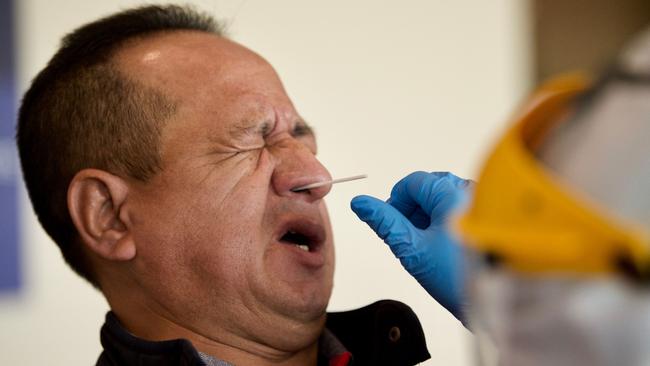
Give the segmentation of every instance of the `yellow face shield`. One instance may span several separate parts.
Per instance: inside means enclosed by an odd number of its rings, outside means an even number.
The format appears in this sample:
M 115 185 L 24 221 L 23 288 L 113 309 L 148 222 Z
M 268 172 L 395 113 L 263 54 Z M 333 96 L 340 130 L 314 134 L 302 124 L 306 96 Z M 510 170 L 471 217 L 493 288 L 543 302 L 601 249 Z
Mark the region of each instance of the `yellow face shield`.
M 469 208 L 457 223 L 457 230 L 465 243 L 479 252 L 518 272 L 536 274 L 557 272 L 584 275 L 610 274 L 616 272 L 623 272 L 644 278 L 650 278 L 650 234 L 640 227 L 630 223 L 619 222 L 598 205 L 567 186 L 563 186 L 559 177 L 555 177 L 539 162 L 534 153 L 551 128 L 562 121 L 571 110 L 575 98 L 587 88 L 588 82 L 580 76 L 572 75 L 549 82 L 537 91 L 511 128 L 502 138 L 484 165 L 475 189 L 473 200 Z

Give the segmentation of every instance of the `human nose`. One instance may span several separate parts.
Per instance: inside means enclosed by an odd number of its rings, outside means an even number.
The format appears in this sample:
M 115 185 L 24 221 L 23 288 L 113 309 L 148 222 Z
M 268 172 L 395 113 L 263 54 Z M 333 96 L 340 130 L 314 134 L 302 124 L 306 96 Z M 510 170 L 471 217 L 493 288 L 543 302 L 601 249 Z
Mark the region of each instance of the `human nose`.
M 280 196 L 301 198 L 311 202 L 321 199 L 330 192 L 331 185 L 327 185 L 311 189 L 303 190 L 297 192 L 291 191 L 295 188 L 312 183 L 331 180 L 331 176 L 329 172 L 318 160 L 312 151 L 302 143 L 294 139 L 289 139 L 280 143 L 271 151 L 277 164 L 272 176 L 272 184 L 274 189 Z

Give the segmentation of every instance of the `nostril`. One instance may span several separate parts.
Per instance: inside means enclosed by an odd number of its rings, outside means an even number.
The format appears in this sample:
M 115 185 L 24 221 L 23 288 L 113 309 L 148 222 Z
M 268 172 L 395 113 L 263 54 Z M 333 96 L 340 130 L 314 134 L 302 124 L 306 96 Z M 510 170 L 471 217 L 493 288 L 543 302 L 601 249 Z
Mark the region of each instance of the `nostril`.
M 304 184 L 304 183 L 290 189 L 288 190 L 292 194 L 296 194 L 303 197 L 308 197 L 309 200 L 317 200 L 322 198 L 328 194 L 332 186 L 331 179 L 326 180 L 322 180 L 318 182 L 308 184 Z
M 339 183 L 346 182 L 354 180 L 366 178 L 367 177 L 366 173 L 361 175 L 358 175 L 349 177 L 330 180 L 313 183 L 297 187 L 290 190 L 293 192 L 298 192 L 306 190 L 309 190 L 325 186 L 330 186 L 334 184 Z
M 305 184 L 300 185 L 291 189 L 291 191 L 296 193 L 303 192 L 308 192 L 314 189 L 325 186 L 330 185 L 332 181 L 330 180 L 324 180 L 326 181 L 321 181 L 313 183 Z
M 292 189 L 291 192 L 296 193 L 303 193 L 311 195 L 312 194 L 311 190 L 313 190 L 310 188 L 302 188 L 298 189 Z
M 307 190 L 308 193 L 311 198 L 316 200 L 324 197 L 329 193 L 333 185 L 329 184 L 325 184 L 327 185 L 324 185 Z
M 291 190 L 292 193 L 303 194 L 310 196 L 317 197 L 321 197 L 327 194 L 327 193 L 330 189 L 331 185 L 321 185 L 323 186 L 304 188 L 305 187 L 300 187 L 292 189 Z

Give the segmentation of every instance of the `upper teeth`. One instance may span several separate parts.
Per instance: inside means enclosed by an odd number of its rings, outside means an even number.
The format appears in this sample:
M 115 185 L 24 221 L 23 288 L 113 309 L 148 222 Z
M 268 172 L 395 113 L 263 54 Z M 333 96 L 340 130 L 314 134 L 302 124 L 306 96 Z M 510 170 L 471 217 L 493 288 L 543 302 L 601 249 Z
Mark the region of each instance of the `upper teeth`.
M 306 245 L 302 245 L 296 244 L 297 247 L 305 251 L 309 251 L 309 247 Z

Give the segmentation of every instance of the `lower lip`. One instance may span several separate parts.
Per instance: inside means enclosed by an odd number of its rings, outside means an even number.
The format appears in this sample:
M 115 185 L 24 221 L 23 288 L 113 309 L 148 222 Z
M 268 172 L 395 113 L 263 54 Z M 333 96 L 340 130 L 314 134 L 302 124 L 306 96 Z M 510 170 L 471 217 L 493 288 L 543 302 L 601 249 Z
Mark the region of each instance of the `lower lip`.
M 277 242 L 277 244 L 281 246 L 286 248 L 300 263 L 308 267 L 318 268 L 322 267 L 325 263 L 325 258 L 321 250 L 318 248 L 307 251 L 301 249 L 295 245 L 283 243 L 284 242 Z

